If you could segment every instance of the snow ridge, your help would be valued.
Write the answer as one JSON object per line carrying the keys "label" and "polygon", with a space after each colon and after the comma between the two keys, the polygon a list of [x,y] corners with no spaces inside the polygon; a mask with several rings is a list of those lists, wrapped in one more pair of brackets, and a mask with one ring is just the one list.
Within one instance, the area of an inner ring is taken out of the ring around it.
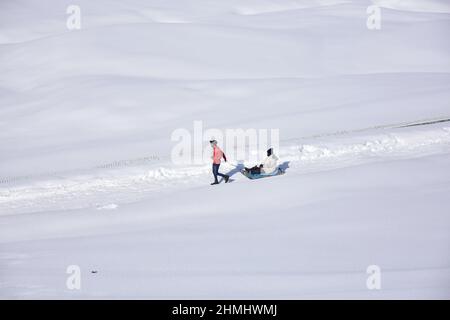
{"label": "snow ridge", "polygon": [[[126,167],[113,170],[89,170],[78,176],[72,176],[68,175],[59,179],[39,180],[19,186],[4,187],[0,189],[0,211],[4,214],[38,212],[44,210],[71,209],[98,206],[102,203],[119,202],[130,202],[145,198],[148,194],[174,190],[178,188],[207,185],[210,178],[210,165],[190,166],[175,166],[167,163],[161,166],[153,167],[140,166],[132,168]],[[288,164],[288,175],[325,170],[331,168],[337,168],[355,164],[389,158],[393,159],[407,157],[419,156],[439,152],[450,152],[450,126],[423,128],[394,129],[381,133],[314,140],[303,140],[298,143],[285,144],[280,147],[279,153],[282,163]],[[234,166],[224,163],[223,170],[236,171]]]}

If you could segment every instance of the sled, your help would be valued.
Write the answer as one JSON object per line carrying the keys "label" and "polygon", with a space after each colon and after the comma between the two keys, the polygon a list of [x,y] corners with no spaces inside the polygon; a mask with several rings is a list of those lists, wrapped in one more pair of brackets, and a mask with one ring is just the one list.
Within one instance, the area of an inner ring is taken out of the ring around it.
{"label": "sled", "polygon": [[271,177],[281,175],[285,173],[281,168],[278,168],[278,169],[271,173],[265,174],[267,173],[259,174],[251,174],[251,173],[244,170],[241,170],[241,173],[248,178],[253,180],[254,179],[258,179],[267,177]]}

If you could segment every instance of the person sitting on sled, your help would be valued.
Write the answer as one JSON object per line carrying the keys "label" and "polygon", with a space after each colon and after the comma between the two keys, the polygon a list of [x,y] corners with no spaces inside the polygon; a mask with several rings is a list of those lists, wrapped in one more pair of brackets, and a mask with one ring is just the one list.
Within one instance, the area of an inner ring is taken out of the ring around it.
{"label": "person sitting on sled", "polygon": [[213,161],[212,167],[212,171],[214,176],[214,182],[210,185],[215,185],[219,183],[218,180],[217,176],[221,176],[225,181],[226,184],[229,180],[229,176],[225,174],[219,173],[219,169],[222,157],[225,161],[227,161],[226,157],[222,150],[217,146],[217,141],[213,139],[209,141],[213,150],[213,154],[211,158]]}
{"label": "person sitting on sled", "polygon": [[252,174],[271,174],[277,170],[277,164],[278,158],[277,156],[273,154],[273,148],[271,148],[267,150],[267,157],[263,162],[263,163],[258,166],[255,166],[251,168],[245,168],[244,170]]}

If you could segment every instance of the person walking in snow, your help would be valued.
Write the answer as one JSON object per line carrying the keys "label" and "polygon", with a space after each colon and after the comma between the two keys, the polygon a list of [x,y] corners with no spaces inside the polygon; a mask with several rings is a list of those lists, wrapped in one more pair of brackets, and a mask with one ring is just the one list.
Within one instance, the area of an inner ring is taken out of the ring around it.
{"label": "person walking in snow", "polygon": [[263,163],[258,166],[255,166],[251,168],[245,168],[244,170],[252,174],[270,174],[274,173],[277,169],[277,164],[278,158],[273,152],[273,148],[271,148],[267,150],[267,156]]}
{"label": "person walking in snow", "polygon": [[225,183],[227,183],[229,179],[229,176],[225,174],[219,173],[219,169],[222,157],[225,161],[227,161],[226,157],[224,153],[217,145],[217,141],[215,140],[210,140],[210,144],[213,149],[213,154],[211,158],[212,158],[213,162],[212,166],[212,170],[214,177],[214,182],[210,185],[215,185],[219,183],[217,177],[220,176],[225,179]]}

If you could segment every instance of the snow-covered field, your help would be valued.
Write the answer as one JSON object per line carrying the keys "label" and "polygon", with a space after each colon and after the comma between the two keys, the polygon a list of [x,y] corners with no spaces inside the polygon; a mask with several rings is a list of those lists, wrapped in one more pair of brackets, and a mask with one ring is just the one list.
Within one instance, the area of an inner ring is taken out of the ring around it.
{"label": "snow-covered field", "polygon": [[[450,298],[450,3],[446,0],[170,0],[78,1],[55,0],[1,0],[0,5],[0,298],[144,298],[246,298],[277,299],[316,298]],[[280,143],[276,151],[286,175],[249,181],[228,162],[220,168],[232,175],[233,183],[211,186],[210,164],[174,164],[170,155],[175,144],[170,136],[178,127],[192,130],[194,121],[202,121],[205,128],[279,129]],[[81,8],[81,30],[68,30],[66,8],[73,3]],[[68,265],[81,267],[81,290],[70,290],[66,285]],[[381,7],[381,30],[367,29],[368,7],[375,4]],[[381,289],[369,291],[367,268],[374,265],[381,269]]]}

